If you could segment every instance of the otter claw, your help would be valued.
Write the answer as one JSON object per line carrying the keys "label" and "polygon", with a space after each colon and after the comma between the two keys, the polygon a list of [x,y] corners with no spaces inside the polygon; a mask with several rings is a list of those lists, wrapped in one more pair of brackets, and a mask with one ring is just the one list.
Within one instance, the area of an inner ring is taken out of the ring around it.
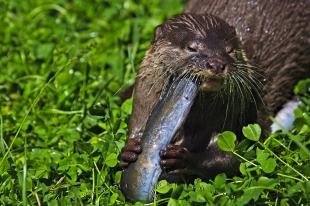
{"label": "otter claw", "polygon": [[161,158],[168,159],[174,158],[181,159],[185,158],[189,152],[187,149],[181,146],[175,145],[170,145],[165,149],[160,151],[160,154]]}
{"label": "otter claw", "polygon": [[165,160],[161,160],[160,163],[161,167],[165,169],[166,170],[173,170],[178,169],[185,168],[185,162],[183,160],[177,159],[167,159]]}
{"label": "otter claw", "polygon": [[139,138],[129,138],[126,144],[126,145],[121,153],[120,157],[120,161],[119,166],[124,169],[128,167],[129,164],[136,161],[138,157],[138,156],[142,151],[141,143],[141,139]]}
{"label": "otter claw", "polygon": [[179,169],[183,169],[187,166],[186,161],[187,156],[189,156],[189,152],[186,148],[176,145],[169,145],[166,149],[161,151],[160,154],[161,159],[160,164],[162,168],[168,172],[169,171],[173,171]]}

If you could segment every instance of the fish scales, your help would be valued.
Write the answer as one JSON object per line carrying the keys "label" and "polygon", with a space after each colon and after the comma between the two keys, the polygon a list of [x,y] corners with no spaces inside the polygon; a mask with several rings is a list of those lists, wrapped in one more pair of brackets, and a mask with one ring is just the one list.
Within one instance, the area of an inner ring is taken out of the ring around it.
{"label": "fish scales", "polygon": [[147,122],[145,131],[142,137],[142,152],[138,157],[137,161],[129,165],[129,167],[123,171],[121,182],[121,188],[125,196],[130,200],[148,202],[152,201],[156,184],[161,173],[159,152],[163,149],[167,147],[178,130],[184,122],[188,114],[198,92],[197,84],[191,80],[183,77],[181,80],[173,82],[166,94],[162,97],[154,108]]}

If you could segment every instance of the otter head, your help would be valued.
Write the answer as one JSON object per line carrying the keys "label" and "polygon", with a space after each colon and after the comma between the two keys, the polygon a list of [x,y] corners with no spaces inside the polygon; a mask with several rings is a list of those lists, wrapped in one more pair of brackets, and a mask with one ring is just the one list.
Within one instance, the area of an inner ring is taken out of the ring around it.
{"label": "otter head", "polygon": [[217,17],[210,15],[182,14],[171,19],[156,28],[154,41],[149,52],[153,57],[153,61],[157,69],[164,70],[160,73],[165,73],[169,75],[190,76],[199,82],[202,91],[211,92],[220,90],[224,85],[229,83],[233,73],[249,72],[243,69],[247,64],[245,56],[242,50],[234,28],[224,21]]}

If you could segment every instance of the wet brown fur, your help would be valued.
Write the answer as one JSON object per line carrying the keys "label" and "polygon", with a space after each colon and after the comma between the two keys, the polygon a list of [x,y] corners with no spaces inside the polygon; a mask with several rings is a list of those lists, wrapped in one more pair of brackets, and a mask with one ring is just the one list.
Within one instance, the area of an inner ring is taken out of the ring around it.
{"label": "wet brown fur", "polygon": [[[181,65],[189,64],[184,58],[180,58],[182,48],[186,47],[187,38],[182,31],[193,32],[202,37],[207,37],[211,30],[217,35],[226,35],[234,49],[242,51],[247,64],[252,66],[245,68],[249,79],[257,81],[248,84],[251,92],[245,92],[245,98],[241,99],[242,95],[234,94],[235,96],[215,100],[216,93],[202,95],[202,100],[196,101],[185,124],[176,139],[177,143],[189,150],[198,164],[202,165],[194,175],[209,178],[219,172],[230,171],[234,174],[236,162],[234,158],[218,150],[212,141],[215,134],[225,130],[231,130],[239,134],[243,126],[249,123],[258,122],[267,130],[270,123],[269,117],[275,115],[287,101],[293,98],[292,92],[293,86],[300,78],[310,77],[310,62],[309,58],[310,50],[310,30],[309,26],[310,16],[310,1],[272,0],[268,1],[244,0],[215,1],[211,0],[190,0],[187,4],[184,14],[168,20],[156,30],[155,38],[141,65],[134,89],[134,103],[133,112],[130,122],[130,137],[141,137],[146,122],[164,87],[172,74],[179,72],[178,68],[184,69]],[[223,56],[216,50],[210,52],[215,56]],[[236,86],[234,93],[238,93],[240,89]],[[245,86],[242,90],[248,90]],[[243,109],[239,106],[243,104]]]}
{"label": "wet brown fur", "polygon": [[299,79],[309,77],[310,73],[310,1],[306,0],[300,0],[296,1],[288,0],[270,0],[266,1],[252,0],[189,0],[185,12],[191,13],[202,14],[208,13],[212,14],[221,18],[231,25],[235,27],[246,53],[250,61],[262,68],[266,79],[264,86],[264,101],[268,109],[270,115],[274,115],[282,106],[286,102],[292,98],[292,90],[293,86]]}

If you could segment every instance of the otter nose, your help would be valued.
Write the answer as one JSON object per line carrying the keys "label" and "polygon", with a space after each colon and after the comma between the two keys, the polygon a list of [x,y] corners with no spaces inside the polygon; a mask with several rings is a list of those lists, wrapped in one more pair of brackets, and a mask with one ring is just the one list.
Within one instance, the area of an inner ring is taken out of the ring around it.
{"label": "otter nose", "polygon": [[226,65],[222,60],[216,59],[209,59],[208,64],[210,65],[210,69],[214,72],[217,73],[222,73],[225,69]]}

